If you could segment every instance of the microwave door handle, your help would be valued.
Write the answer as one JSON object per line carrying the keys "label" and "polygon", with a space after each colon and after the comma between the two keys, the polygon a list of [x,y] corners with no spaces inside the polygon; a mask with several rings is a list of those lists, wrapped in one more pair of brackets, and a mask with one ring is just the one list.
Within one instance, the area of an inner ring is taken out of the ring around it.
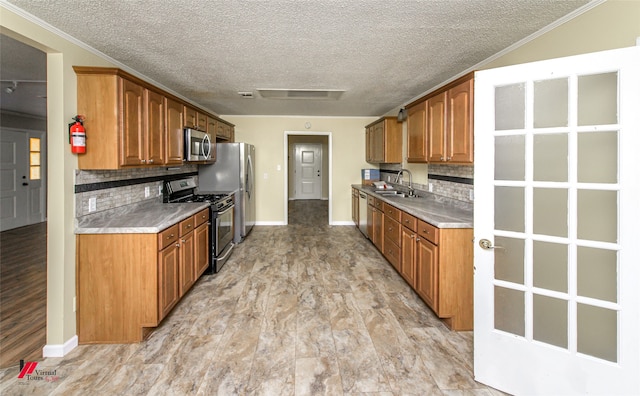
{"label": "microwave door handle", "polygon": [[[205,159],[209,159],[211,157],[209,157],[211,150],[211,142],[208,134],[204,134],[203,141],[201,147],[202,153]],[[205,152],[206,149],[206,154]]]}

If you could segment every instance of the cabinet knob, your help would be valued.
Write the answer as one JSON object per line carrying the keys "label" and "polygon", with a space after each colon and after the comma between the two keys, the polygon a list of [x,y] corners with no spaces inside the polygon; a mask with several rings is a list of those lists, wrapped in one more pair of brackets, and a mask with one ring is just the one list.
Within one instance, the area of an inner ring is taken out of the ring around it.
{"label": "cabinet knob", "polygon": [[440,161],[444,161],[444,157],[441,156],[440,159]]}
{"label": "cabinet knob", "polygon": [[143,159],[142,161],[141,159],[141,163],[144,163],[142,164],[146,163],[146,160]]}
{"label": "cabinet knob", "polygon": [[181,242],[184,243],[186,242],[185,239],[182,239]]}
{"label": "cabinet knob", "polygon": [[413,234],[409,237],[412,239],[415,238],[415,234]]}
{"label": "cabinet knob", "polygon": [[416,241],[420,241],[421,240],[418,236],[416,239]]}
{"label": "cabinet knob", "polygon": [[148,163],[152,163],[155,161],[153,159],[149,159]]}
{"label": "cabinet knob", "polygon": [[176,247],[180,247],[180,244],[178,243],[175,244]]}
{"label": "cabinet knob", "polygon": [[172,239],[174,236],[174,234],[169,234],[171,235],[167,236],[167,239]]}
{"label": "cabinet knob", "polygon": [[187,224],[186,228],[191,228],[191,224]]}

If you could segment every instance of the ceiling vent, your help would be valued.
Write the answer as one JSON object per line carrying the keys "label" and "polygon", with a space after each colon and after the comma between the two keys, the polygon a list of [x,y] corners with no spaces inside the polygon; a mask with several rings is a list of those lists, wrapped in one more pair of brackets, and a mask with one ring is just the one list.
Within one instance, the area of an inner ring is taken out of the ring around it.
{"label": "ceiling vent", "polygon": [[311,90],[303,89],[256,89],[264,99],[285,99],[308,100],[338,100],[345,91],[343,90],[329,90],[309,89]]}

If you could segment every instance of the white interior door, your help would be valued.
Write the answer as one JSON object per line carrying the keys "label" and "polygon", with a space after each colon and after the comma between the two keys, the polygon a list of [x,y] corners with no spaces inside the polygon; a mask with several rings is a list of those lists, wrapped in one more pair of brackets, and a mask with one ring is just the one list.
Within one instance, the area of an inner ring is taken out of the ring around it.
{"label": "white interior door", "polygon": [[29,224],[29,220],[28,213],[29,209],[28,200],[29,178],[28,169],[28,137],[26,133],[19,132],[2,129],[0,141],[0,231],[16,228]]}
{"label": "white interior door", "polygon": [[636,47],[477,72],[475,83],[475,204],[474,213],[475,241],[475,376],[478,381],[512,394],[640,394],[640,252],[637,233],[640,216],[640,49]]}
{"label": "white interior door", "polygon": [[296,144],[295,147],[295,199],[321,199],[322,195],[322,145],[318,144]]}

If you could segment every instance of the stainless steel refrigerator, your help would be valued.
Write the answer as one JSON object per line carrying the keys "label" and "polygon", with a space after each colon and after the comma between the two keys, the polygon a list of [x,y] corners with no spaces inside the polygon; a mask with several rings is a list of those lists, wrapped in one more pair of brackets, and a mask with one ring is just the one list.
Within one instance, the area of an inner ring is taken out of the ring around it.
{"label": "stainless steel refrigerator", "polygon": [[211,165],[199,166],[199,172],[198,191],[235,191],[234,227],[234,243],[240,243],[248,235],[255,223],[255,175],[254,171],[255,157],[255,146],[245,143],[217,143],[216,162]]}

